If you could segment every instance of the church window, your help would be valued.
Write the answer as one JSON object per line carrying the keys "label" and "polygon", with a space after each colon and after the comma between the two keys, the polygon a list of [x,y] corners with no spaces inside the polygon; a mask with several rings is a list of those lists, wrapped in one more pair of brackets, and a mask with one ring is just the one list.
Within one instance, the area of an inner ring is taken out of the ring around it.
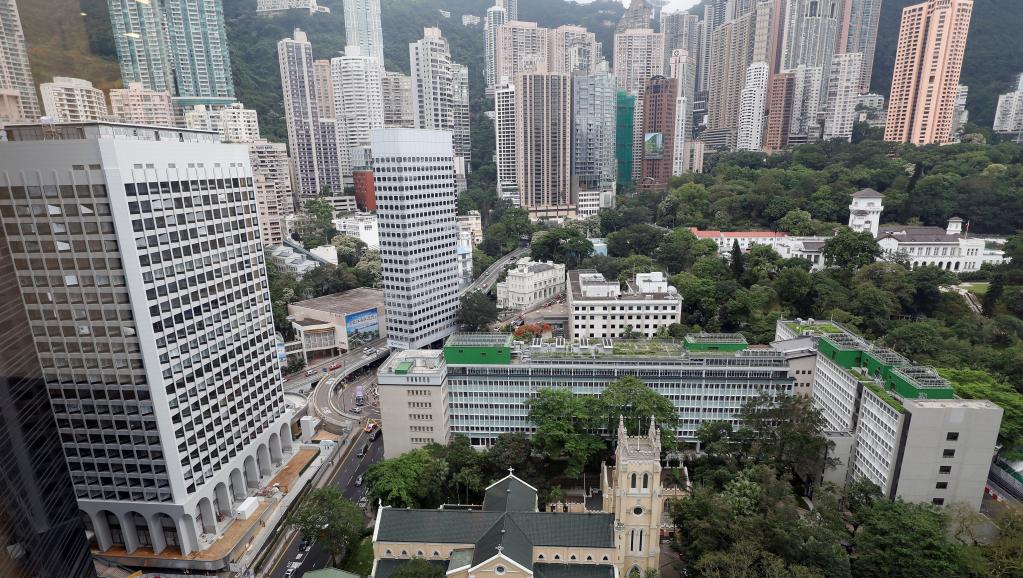
{"label": "church window", "polygon": [[642,507],[638,506],[636,506],[633,510],[633,514],[637,516],[638,516],[642,515],[644,511]]}
{"label": "church window", "polygon": [[639,535],[639,551],[643,551],[644,530],[640,530]]}
{"label": "church window", "polygon": [[637,487],[637,474],[633,473],[631,476],[631,488],[634,489]]}
{"label": "church window", "polygon": [[649,485],[649,474],[644,473],[646,474],[643,474],[643,489],[648,489]]}

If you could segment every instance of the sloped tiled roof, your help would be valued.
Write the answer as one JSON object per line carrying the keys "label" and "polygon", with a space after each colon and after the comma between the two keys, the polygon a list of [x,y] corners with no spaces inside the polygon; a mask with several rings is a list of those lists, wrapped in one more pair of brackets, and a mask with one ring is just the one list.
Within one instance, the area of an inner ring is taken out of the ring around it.
{"label": "sloped tiled roof", "polygon": [[869,188],[866,188],[852,194],[852,198],[882,198],[885,196],[883,194],[873,189]]}
{"label": "sloped tiled roof", "polygon": [[513,475],[509,475],[487,488],[482,506],[485,511],[497,511],[508,512],[512,511],[527,512],[535,512],[537,505],[537,494],[534,488]]}
{"label": "sloped tiled roof", "polygon": [[533,544],[515,522],[511,516],[506,515],[488,531],[476,542],[472,565],[475,566],[491,558],[499,552],[510,559],[527,568],[531,566]]}
{"label": "sloped tiled roof", "polygon": [[509,513],[535,546],[553,546],[607,548],[614,548],[613,535],[614,515],[609,513],[562,513],[535,512],[531,513]]}
{"label": "sloped tiled roof", "polygon": [[574,564],[542,564],[538,563],[533,566],[534,578],[614,578],[615,574],[613,565]]}
{"label": "sloped tiled roof", "polygon": [[466,510],[418,510],[386,508],[381,510],[378,534],[378,540],[394,542],[429,542],[463,544],[473,544],[503,516],[502,512],[486,512]]}

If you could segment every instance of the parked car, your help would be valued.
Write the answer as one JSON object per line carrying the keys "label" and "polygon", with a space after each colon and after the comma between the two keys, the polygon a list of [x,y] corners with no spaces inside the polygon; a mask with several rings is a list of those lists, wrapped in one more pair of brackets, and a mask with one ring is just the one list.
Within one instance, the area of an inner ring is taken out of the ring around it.
{"label": "parked car", "polygon": [[361,486],[363,483],[363,477],[362,475],[358,475],[355,480],[355,486]]}

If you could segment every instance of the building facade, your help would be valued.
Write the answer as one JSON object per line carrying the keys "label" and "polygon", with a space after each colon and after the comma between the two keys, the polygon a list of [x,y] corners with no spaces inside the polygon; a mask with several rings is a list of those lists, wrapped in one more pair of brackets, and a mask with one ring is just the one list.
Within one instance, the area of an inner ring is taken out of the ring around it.
{"label": "building facade", "polygon": [[[266,282],[250,165],[245,148],[220,144],[215,135],[181,130],[96,123],[64,125],[44,135],[41,124],[7,128],[9,142],[0,144],[0,167],[6,185],[2,211],[12,216],[6,242],[16,262],[37,253],[36,242],[52,246],[53,257],[31,271],[19,267],[18,281],[26,314],[36,328],[33,337],[75,492],[95,549],[132,553],[141,548],[186,556],[209,547],[201,535],[218,536],[234,520],[234,507],[268,482],[291,448],[290,428],[285,410],[269,299],[262,289]],[[46,212],[29,211],[43,188],[65,191],[61,198],[48,198]]]}
{"label": "building facade", "polygon": [[[96,573],[61,444],[61,440],[42,373],[27,313],[23,305],[18,276],[4,230],[0,228],[0,345],[4,353],[0,358],[0,405],[3,409],[3,427],[0,431],[0,490],[0,539],[7,549],[0,557],[0,575],[11,578],[96,578]],[[0,203],[8,210],[12,199],[7,188],[0,189]]]}
{"label": "building facade", "polygon": [[346,40],[347,46],[358,46],[362,55],[374,58],[383,68],[384,60],[381,19],[380,14],[380,0],[346,0],[344,4],[344,13]]}
{"label": "building facade", "polygon": [[884,139],[889,141],[914,143],[920,145],[949,142],[958,93],[959,82],[974,0],[928,0],[903,9],[890,95]]}
{"label": "building facade", "polygon": [[294,183],[301,197],[318,197],[325,186],[334,191],[343,190],[338,154],[336,120],[320,118],[316,96],[315,79],[311,45],[305,32],[296,28],[293,38],[284,39],[278,42],[278,57],[280,66],[284,107],[291,153],[295,166]]}
{"label": "building facade", "polygon": [[547,74],[521,74],[515,90],[515,127],[516,179],[521,207],[527,209],[533,219],[561,219],[573,216],[575,210],[572,175],[572,85],[570,76]]}
{"label": "building facade", "polygon": [[146,89],[142,83],[131,83],[127,89],[113,89],[109,91],[111,115],[118,121],[123,123],[170,127],[175,125],[175,114],[170,95],[166,92]]}
{"label": "building facade", "polygon": [[548,262],[534,262],[527,258],[518,260],[514,268],[508,270],[505,281],[498,282],[496,286],[497,302],[499,308],[508,309],[528,309],[544,301],[557,296],[565,291],[565,265]]}
{"label": "building facade", "polygon": [[870,91],[878,26],[880,18],[882,0],[849,0],[843,3],[836,44],[836,53],[861,53],[863,65],[861,69],[861,77],[858,89],[859,93],[866,93]]}
{"label": "building facade", "polygon": [[679,83],[677,79],[654,75],[647,83],[643,93],[643,118],[642,122],[643,140],[642,154],[633,161],[640,163],[640,178],[637,184],[639,188],[663,190],[673,173],[676,146],[675,137]]}
{"label": "building facade", "polygon": [[129,86],[133,83],[141,83],[145,89],[167,92],[173,96],[177,96],[172,63],[174,59],[168,39],[165,19],[166,14],[159,2],[136,2],[132,0],[109,0],[107,4],[112,26],[112,36],[117,52],[123,85]]}
{"label": "building facade", "polygon": [[495,82],[499,85],[518,82],[519,75],[526,73],[549,73],[549,31],[545,28],[538,27],[537,23],[510,20],[505,24],[499,27],[496,32],[495,59]]}
{"label": "building facade", "polygon": [[516,89],[514,84],[505,84],[495,89],[495,118],[494,122],[495,140],[495,161],[497,172],[497,190],[499,198],[510,201],[517,207],[520,203],[517,181],[516,125]]}
{"label": "building facade", "polygon": [[581,339],[597,339],[622,338],[631,333],[639,338],[654,338],[662,328],[667,329],[670,325],[681,322],[682,301],[675,288],[670,286],[665,275],[658,272],[637,274],[634,281],[627,281],[625,291],[617,280],[606,280],[601,273],[591,270],[577,270],[568,272],[566,292],[570,315],[569,336]]}
{"label": "building facade", "polygon": [[[931,368],[914,365],[895,351],[871,345],[834,323],[800,323],[794,323],[799,331],[815,336],[817,352],[812,397],[825,419],[829,437],[847,441],[836,445],[835,457],[840,465],[824,472],[823,479],[843,483],[862,478],[875,483],[888,498],[940,506],[963,502],[977,512],[980,507],[1003,413],[1002,409],[989,401],[961,399],[955,395],[952,385]],[[779,320],[779,326],[793,323]]]}
{"label": "building facade", "polygon": [[104,120],[108,120],[109,112],[105,96],[102,90],[96,89],[91,82],[82,79],[66,77],[54,77],[52,82],[40,84],[40,90],[46,116],[57,122],[68,122],[77,123]]}
{"label": "building facade", "polygon": [[573,172],[578,182],[579,191],[614,191],[616,179],[615,141],[616,125],[616,84],[613,76],[605,70],[599,70],[589,74],[577,74],[572,77],[573,120],[574,130],[572,145],[573,151]]}
{"label": "building facade", "polygon": [[548,51],[548,71],[557,74],[591,74],[603,60],[595,34],[580,26],[563,25],[549,30]]}
{"label": "building facade", "polygon": [[1,0],[0,5],[0,90],[16,91],[18,98],[18,119],[27,120],[34,120],[40,116],[40,107],[28,57],[27,46],[16,2],[15,0]]}
{"label": "building facade", "polygon": [[510,334],[454,334],[441,350],[403,351],[391,356],[377,371],[382,418],[388,425],[384,456],[389,458],[430,443],[446,443],[453,435],[465,435],[475,447],[489,447],[499,435],[507,433],[533,434],[536,426],[528,420],[528,402],[540,389],[569,388],[574,395],[600,395],[610,383],[627,376],[639,377],[647,386],[672,402],[678,415],[676,437],[687,443],[695,443],[697,432],[704,421],[724,421],[738,427],[742,405],[763,393],[773,396],[792,394],[794,381],[785,352],[771,348],[750,349],[740,334],[695,334],[682,343],[670,341],[565,338],[514,343]]}
{"label": "building facade", "polygon": [[457,225],[455,217],[454,153],[449,132],[414,129],[377,129],[370,132],[380,238],[380,246],[387,326],[388,346],[400,349],[413,349],[425,346],[451,335],[455,328],[455,315],[458,305],[458,270],[456,261]]}
{"label": "building facade", "polygon": [[860,87],[863,80],[862,71],[864,64],[864,53],[843,53],[834,55],[831,66],[831,77],[828,83],[827,103],[825,117],[823,136],[825,140],[836,139],[851,140],[853,126],[857,119],[857,108]]}
{"label": "building facade", "polygon": [[229,104],[235,100],[231,65],[221,0],[165,0],[161,3],[165,12],[164,22],[167,32],[167,39],[176,89],[174,96],[184,98],[186,103],[196,99],[209,103]]}
{"label": "building facade", "polygon": [[748,67],[744,86],[741,92],[736,145],[737,150],[758,151],[762,149],[766,120],[766,105],[769,76],[769,69],[766,62],[754,62]]}
{"label": "building facade", "polygon": [[413,104],[411,78],[401,73],[390,71],[385,71],[381,77],[381,85],[384,120],[384,126],[388,128],[414,128]]}
{"label": "building facade", "polygon": [[344,56],[331,58],[331,67],[335,108],[334,117],[338,124],[338,136],[339,166],[343,176],[350,176],[352,171],[351,152],[354,148],[368,145],[370,130],[384,127],[384,114],[382,80],[384,70],[382,62],[361,52],[361,47],[350,45],[345,48]]}
{"label": "building facade", "polygon": [[641,94],[650,78],[664,74],[665,53],[664,48],[664,35],[645,27],[645,29],[630,29],[624,32],[616,33],[614,51],[614,74],[618,82],[618,87],[633,95]]}
{"label": "building facade", "polygon": [[508,22],[507,11],[499,5],[487,8],[484,26],[485,40],[484,71],[487,95],[492,95],[498,84],[497,63],[496,55],[497,45],[497,30]]}

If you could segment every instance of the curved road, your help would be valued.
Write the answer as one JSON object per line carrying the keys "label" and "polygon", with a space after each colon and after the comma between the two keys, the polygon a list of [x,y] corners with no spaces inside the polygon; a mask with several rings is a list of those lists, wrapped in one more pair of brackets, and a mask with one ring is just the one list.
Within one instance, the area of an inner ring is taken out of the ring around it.
{"label": "curved road", "polygon": [[498,278],[507,266],[528,253],[530,249],[528,247],[517,249],[497,260],[489,267],[475,280],[463,290],[462,294],[474,291],[482,290],[487,293],[496,283]]}
{"label": "curved road", "polygon": [[[321,419],[323,428],[332,433],[341,433],[350,421],[360,419],[360,416],[342,413],[332,402],[335,396],[344,387],[343,391],[353,395],[355,383],[348,386],[344,385],[352,373],[369,366],[388,356],[390,352],[386,345],[386,339],[381,339],[366,345],[377,349],[376,353],[369,356],[364,355],[361,347],[341,358],[342,367],[322,377],[309,401],[310,415],[315,415]],[[373,376],[372,371],[368,376]],[[363,379],[365,376],[356,379]]]}

